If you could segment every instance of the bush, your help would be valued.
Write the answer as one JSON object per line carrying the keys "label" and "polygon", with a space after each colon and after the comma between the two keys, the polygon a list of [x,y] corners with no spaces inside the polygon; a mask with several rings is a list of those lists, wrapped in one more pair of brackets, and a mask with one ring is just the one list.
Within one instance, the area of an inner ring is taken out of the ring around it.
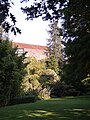
{"label": "bush", "polygon": [[76,90],[75,88],[74,90],[74,87],[70,85],[67,85],[64,83],[57,82],[53,87],[52,92],[51,90],[51,95],[49,96],[53,97],[57,97],[70,96],[75,96],[82,95],[82,93],[81,92]]}
{"label": "bush", "polygon": [[34,96],[25,96],[23,97],[18,97],[11,100],[10,101],[8,105],[14,105],[18,104],[31,103],[36,102],[36,97]]}
{"label": "bush", "polygon": [[1,106],[5,106],[9,103],[10,99],[17,97],[20,94],[21,90],[22,80],[24,76],[26,73],[25,66],[26,68],[27,63],[23,62],[26,57],[25,56],[26,53],[24,53],[20,55],[17,54],[18,47],[17,49],[17,47],[13,47],[11,43],[11,41],[10,43],[8,39],[6,40],[0,40],[0,99],[1,103],[0,104]]}

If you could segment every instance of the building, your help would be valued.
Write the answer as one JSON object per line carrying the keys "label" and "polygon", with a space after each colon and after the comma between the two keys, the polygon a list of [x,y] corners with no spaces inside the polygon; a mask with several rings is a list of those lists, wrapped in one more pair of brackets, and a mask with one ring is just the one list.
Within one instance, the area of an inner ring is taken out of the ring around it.
{"label": "building", "polygon": [[47,47],[45,46],[38,45],[34,45],[30,44],[22,43],[13,42],[13,44],[12,42],[13,46],[17,46],[18,48],[18,53],[27,52],[26,56],[29,57],[34,57],[38,60],[45,59],[46,57],[46,51]]}

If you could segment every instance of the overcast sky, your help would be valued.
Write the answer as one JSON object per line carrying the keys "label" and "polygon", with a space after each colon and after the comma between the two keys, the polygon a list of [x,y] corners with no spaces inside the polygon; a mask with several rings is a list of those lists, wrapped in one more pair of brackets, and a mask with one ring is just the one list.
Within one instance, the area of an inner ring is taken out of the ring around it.
{"label": "overcast sky", "polygon": [[[22,30],[22,34],[20,36],[19,34],[16,36],[15,36],[10,33],[10,39],[17,42],[27,43],[31,44],[42,45],[46,45],[46,40],[48,37],[47,31],[45,30],[48,30],[48,26],[49,22],[47,21],[42,21],[42,19],[40,18],[34,19],[32,22],[31,20],[27,21],[25,19],[26,15],[22,13],[22,11],[20,9],[21,5],[18,0],[13,0],[14,4],[15,3],[11,10],[10,10],[15,16],[17,20],[17,27],[18,27]],[[24,3],[23,3],[24,5],[26,4]]]}

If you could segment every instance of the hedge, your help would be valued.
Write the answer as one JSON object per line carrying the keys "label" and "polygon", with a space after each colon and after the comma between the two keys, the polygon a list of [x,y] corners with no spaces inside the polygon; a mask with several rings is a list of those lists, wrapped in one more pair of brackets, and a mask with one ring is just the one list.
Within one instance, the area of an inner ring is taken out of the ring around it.
{"label": "hedge", "polygon": [[8,105],[14,105],[18,104],[31,103],[36,102],[36,97],[34,96],[25,96],[23,97],[18,97],[11,100],[10,101]]}

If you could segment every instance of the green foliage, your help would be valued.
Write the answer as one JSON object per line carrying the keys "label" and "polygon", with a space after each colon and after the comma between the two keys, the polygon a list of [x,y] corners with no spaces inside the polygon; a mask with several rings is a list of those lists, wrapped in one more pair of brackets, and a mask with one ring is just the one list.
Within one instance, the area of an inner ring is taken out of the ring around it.
{"label": "green foliage", "polygon": [[31,95],[29,94],[37,96],[37,98],[40,91],[42,88],[42,86],[40,82],[39,83],[39,78],[42,73],[45,69],[45,63],[43,61],[39,61],[35,59],[37,58],[31,58],[30,60],[28,59],[25,61],[30,61],[26,68],[27,73],[23,80],[23,85],[22,85],[24,89],[25,95],[27,94]]}
{"label": "green foliage", "polygon": [[82,81],[83,84],[86,85],[90,84],[90,75],[86,75],[88,76],[83,80]]}
{"label": "green foliage", "polygon": [[59,79],[58,75],[56,74],[54,70],[50,69],[47,69],[44,71],[43,72],[40,76],[39,79],[39,81],[42,86],[42,90],[40,92],[41,98],[46,99],[50,98],[51,91],[52,87],[52,84],[56,83]]}
{"label": "green foliage", "polygon": [[[27,14],[27,20],[39,17],[40,16],[42,16],[43,20],[53,20],[62,18],[63,19],[62,26],[62,35],[64,36],[64,40],[66,40],[64,44],[65,46],[65,50],[66,60],[67,58],[66,64],[63,69],[63,74],[62,81],[63,79],[66,83],[74,85],[77,89],[83,89],[83,87],[82,80],[86,78],[89,73],[90,75],[90,39],[90,16],[90,1],[88,0],[77,0],[79,1],[73,0],[39,0],[41,1],[35,0],[31,6],[22,7],[21,10],[25,13]],[[0,25],[2,25],[6,31],[6,32],[10,29],[15,35],[18,30],[18,28],[15,28],[14,30],[13,26],[14,24],[15,27],[16,20],[14,16],[11,12],[9,15],[9,10],[11,6],[11,1],[7,0],[1,0],[0,3],[0,9],[1,7],[0,14]],[[10,25],[7,21],[6,23],[6,18],[8,15],[11,19],[12,22],[13,20],[13,25],[12,25]],[[50,68],[52,68],[52,64],[50,64],[50,60],[48,60],[48,65],[49,63]],[[27,0],[22,0],[22,3],[26,1],[27,2],[29,1]],[[59,71],[56,68],[55,67],[55,72]],[[54,56],[53,61],[55,61],[56,60]],[[54,66],[57,66],[56,61],[55,63],[56,65]]]}
{"label": "green foliage", "polygon": [[[27,20],[39,17],[40,16],[42,16],[43,19],[46,20],[50,19],[51,20],[55,18],[56,19],[60,18],[61,15],[60,10],[64,2],[68,1],[66,0],[59,0],[61,1],[56,0],[50,1],[52,0],[46,0],[48,1],[42,0],[39,1],[35,0],[35,1],[33,0],[33,4],[27,7],[28,6],[22,7],[23,2],[27,2],[30,0],[19,0],[19,1],[21,4],[22,2],[21,7],[22,12],[27,14]],[[10,8],[13,8],[14,4],[14,2],[10,0],[0,0],[0,25],[2,25],[2,26],[6,32],[9,32],[10,29],[12,33],[13,32],[16,36],[17,33],[21,33],[21,31],[17,26],[16,28],[16,23],[17,21],[15,16],[10,12]],[[9,17],[12,22],[12,25],[11,22],[9,23],[6,18]],[[50,11],[52,10],[52,15]]]}
{"label": "green foliage", "polygon": [[74,0],[72,1],[68,1],[66,7],[64,7],[64,9],[62,11],[63,15],[63,19],[65,19],[63,26],[64,26],[64,37],[66,37],[66,39],[70,39],[73,38],[74,40],[79,37],[79,40],[81,37],[81,39],[87,35],[88,32],[89,34],[90,30],[90,23],[89,25],[90,19],[89,17],[90,13],[89,14],[90,6],[90,1],[86,0],[87,1],[81,0],[78,1]]}
{"label": "green foliage", "polygon": [[28,60],[25,61],[30,61],[26,68],[27,73],[23,80],[24,87],[25,86],[26,86],[24,90],[26,91],[30,89],[32,90],[34,85],[34,89],[38,88],[40,85],[40,83],[38,81],[39,77],[44,69],[45,69],[45,64],[46,63],[42,62],[39,61],[35,59],[37,58],[31,58],[31,60],[26,59]]}
{"label": "green foliage", "polygon": [[[80,89],[83,90],[83,85],[81,81],[86,78],[89,73],[90,75],[90,47],[89,49],[90,41],[90,16],[90,1],[86,0],[77,0],[79,1],[74,0],[70,1],[71,0],[63,0],[57,1],[59,0],[52,0],[54,1],[49,0],[45,1],[41,0],[40,2],[36,1],[34,2],[32,6],[24,8],[22,8],[22,11],[27,14],[27,19],[31,19],[36,18],[40,16],[43,16],[41,17],[45,20],[51,19],[50,20],[62,18],[63,19],[62,26],[62,34],[64,38],[64,40],[66,40],[64,44],[65,46],[65,53],[66,59],[69,59],[66,62],[66,64],[63,69],[63,75],[62,79],[68,84],[70,84],[80,90]],[[50,61],[48,61],[49,67],[50,65]]]}
{"label": "green foliage", "polygon": [[58,75],[56,74],[54,70],[50,69],[48,69],[44,71],[41,75],[39,79],[40,83],[45,84],[43,85],[53,84],[53,83],[58,81],[59,79]]}
{"label": "green foliage", "polygon": [[19,104],[32,103],[36,101],[36,97],[34,96],[22,96],[24,97],[19,97],[9,100],[11,101],[7,104],[10,105],[15,105]]}
{"label": "green foliage", "polygon": [[22,79],[25,74],[25,70],[24,69],[26,65],[27,64],[23,63],[24,57],[25,59],[25,54],[24,54],[20,56],[19,56],[16,54],[17,48],[12,48],[12,47],[11,43],[7,40],[3,41],[5,40],[1,40],[0,43],[0,103],[4,105],[7,105],[11,98],[13,98],[19,95],[20,93],[20,89],[21,91],[20,86],[21,88]]}
{"label": "green foliage", "polygon": [[86,94],[89,95],[90,95],[90,75],[88,74],[86,78],[82,80],[82,82],[84,85],[86,89]]}
{"label": "green foliage", "polygon": [[58,97],[71,96],[78,96],[83,94],[81,92],[76,90],[73,86],[69,85],[66,84],[60,81],[57,81],[52,87],[51,93],[51,97]]}
{"label": "green foliage", "polygon": [[52,21],[54,22],[49,25],[50,29],[48,32],[49,34],[49,39],[47,39],[47,45],[48,49],[47,50],[48,54],[48,58],[46,60],[46,67],[50,69],[53,69],[56,73],[60,75],[60,72],[62,68],[62,62],[63,64],[62,60],[63,62],[62,51],[61,41],[60,32],[60,27],[59,29],[58,24],[56,21]]}
{"label": "green foliage", "polygon": [[25,95],[27,94],[32,95],[32,94],[40,98],[41,99],[45,99],[50,98],[50,90],[51,92],[50,84],[52,84],[58,80],[59,80],[59,78],[56,73],[52,70],[50,69],[46,69],[45,66],[45,62],[43,61],[39,61],[34,58],[32,58],[26,68],[27,72],[27,73],[23,80],[23,85],[21,85],[25,87],[24,88]]}
{"label": "green foliage", "polygon": [[[49,20],[58,19],[60,18],[61,14],[60,10],[62,10],[62,6],[64,6],[67,1],[68,0],[46,0],[48,1],[44,0],[39,0],[41,1],[35,0],[31,6],[21,7],[21,9],[23,12],[23,13],[27,14],[27,20],[31,19],[32,21],[34,17],[35,18],[39,18],[37,17],[42,16],[43,21],[44,20],[48,20],[49,18]],[[28,0],[23,0],[23,2],[26,1]]]}
{"label": "green foliage", "polygon": [[[15,16],[10,12],[10,8],[15,4],[10,0],[0,0],[0,24],[4,29],[4,31],[8,33],[10,31],[14,33],[15,36],[18,32],[20,35],[21,31],[17,26],[16,28],[16,21],[17,23]],[[12,24],[7,21],[7,17],[9,17],[12,22]]]}
{"label": "green foliage", "polygon": [[90,16],[90,11],[89,13],[90,6],[90,2],[82,0],[77,1],[77,2],[74,0],[73,1],[69,1],[66,8],[64,8],[63,12],[65,21],[64,22],[63,27],[64,25],[64,38],[67,40],[65,44],[65,53],[67,57],[67,61],[65,66],[64,67],[63,71],[63,75],[62,79],[68,84],[70,84],[72,85],[79,90],[83,91],[84,87],[82,83],[82,80],[86,78],[89,73],[90,75],[90,46],[89,48],[90,42],[90,27],[88,23],[90,22],[90,18],[87,16]]}
{"label": "green foliage", "polygon": [[58,62],[53,54],[52,56],[48,56],[50,57],[46,59],[46,67],[53,70],[58,74],[59,69],[58,66]]}

